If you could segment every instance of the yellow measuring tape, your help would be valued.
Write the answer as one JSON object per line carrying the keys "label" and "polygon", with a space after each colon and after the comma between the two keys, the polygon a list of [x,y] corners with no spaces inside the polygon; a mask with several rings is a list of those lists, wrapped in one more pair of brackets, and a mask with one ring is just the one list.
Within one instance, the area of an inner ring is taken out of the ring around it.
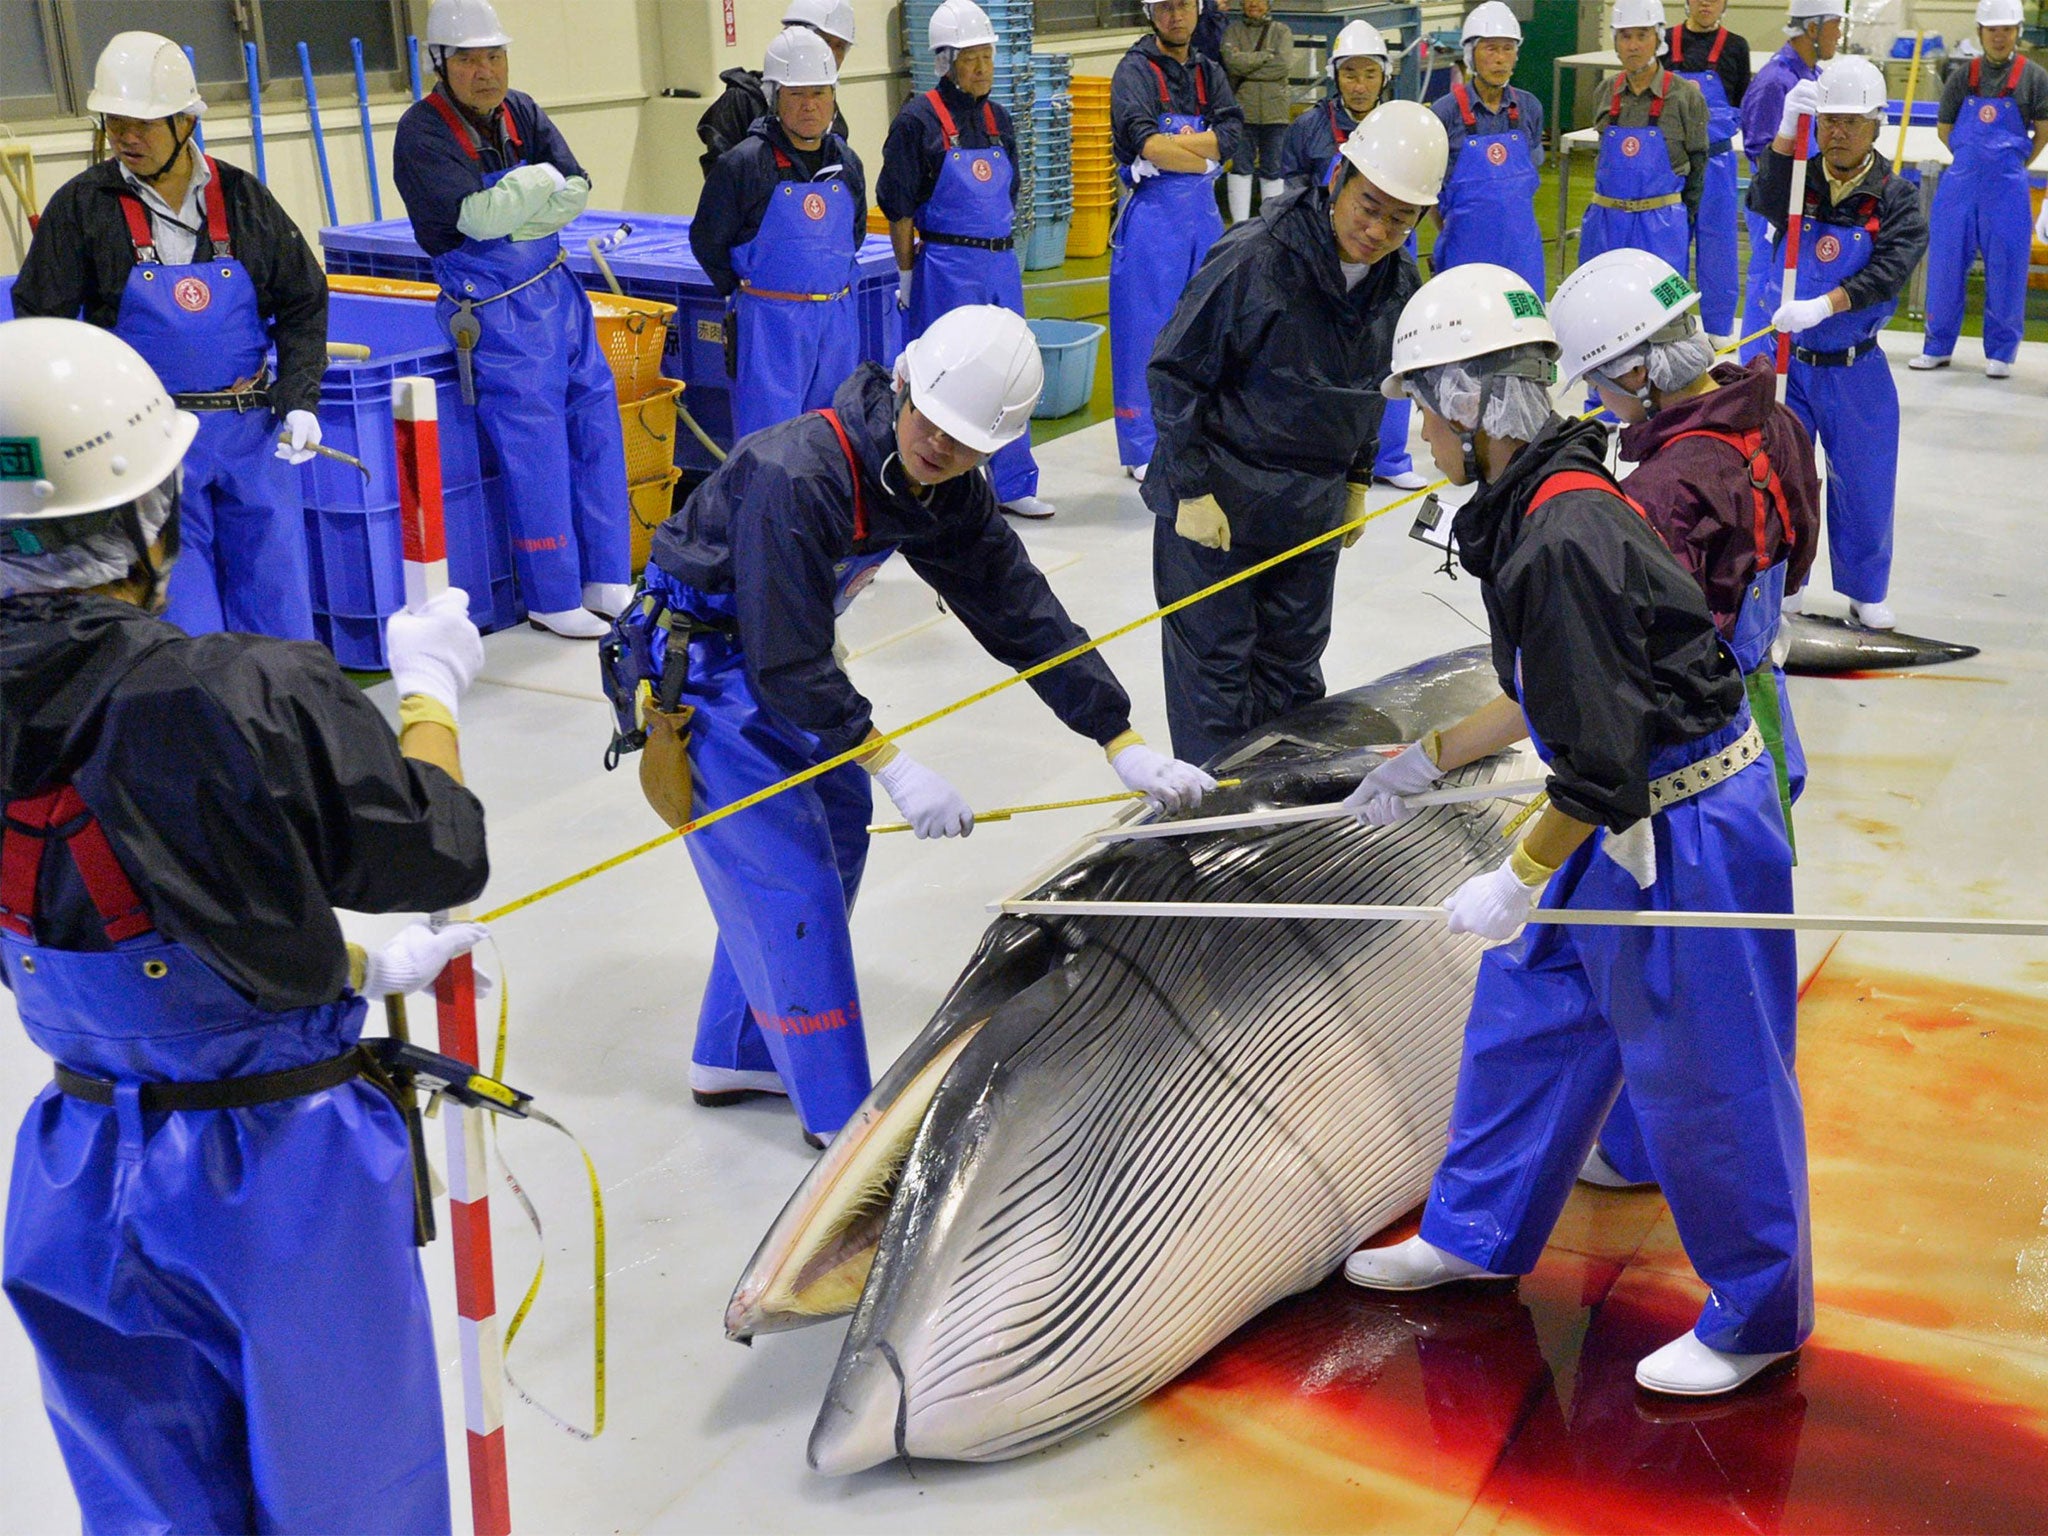
{"label": "yellow measuring tape", "polygon": [[[1003,821],[1018,815],[1112,804],[1144,798],[1143,792],[1125,791],[1105,795],[1053,802],[1018,805],[974,813],[975,824]],[[911,824],[906,822],[869,825],[866,830],[871,834],[901,833],[912,830]],[[1217,780],[1217,788],[1234,788],[1243,783],[1239,778]]]}
{"label": "yellow measuring tape", "polygon": [[[880,741],[891,743],[1080,657],[1257,576],[1307,552],[1346,537],[1390,513],[1411,504],[1450,483],[1442,478],[1377,510],[1340,525],[1084,643],[1027,668],[881,736]],[[672,842],[862,758],[874,750],[878,742],[865,741],[855,747],[718,808],[602,862],[484,913],[477,921],[490,924]],[[1720,349],[1715,355],[1728,356],[1749,342],[1772,333],[1767,326]],[[1596,409],[1579,414],[1584,421],[1599,413]]]}

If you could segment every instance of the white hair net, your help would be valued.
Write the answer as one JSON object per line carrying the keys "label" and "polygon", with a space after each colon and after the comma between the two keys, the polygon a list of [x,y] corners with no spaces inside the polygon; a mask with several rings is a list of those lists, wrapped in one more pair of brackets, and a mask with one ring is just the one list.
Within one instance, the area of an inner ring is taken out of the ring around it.
{"label": "white hair net", "polygon": [[938,76],[943,77],[950,75],[957,53],[956,49],[949,47],[942,47],[934,50],[935,65]]}
{"label": "white hair net", "polygon": [[1537,379],[1498,373],[1478,374],[1462,363],[1449,363],[1404,375],[1404,386],[1430,410],[1464,430],[1483,430],[1492,437],[1528,442],[1538,436],[1553,414],[1548,386]]}
{"label": "white hair net", "polygon": [[1691,384],[1713,367],[1715,356],[1712,341],[1703,330],[1695,329],[1684,336],[1666,341],[1654,339],[1621,357],[1607,361],[1592,371],[1611,382],[1640,366],[1646,368],[1650,385],[1659,392],[1668,394]]}
{"label": "white hair net", "polygon": [[[33,593],[85,589],[123,580],[138,561],[135,546],[117,519],[90,537],[35,555],[16,554],[0,544],[0,600]],[[145,541],[154,544],[176,505],[176,475],[136,500]]]}

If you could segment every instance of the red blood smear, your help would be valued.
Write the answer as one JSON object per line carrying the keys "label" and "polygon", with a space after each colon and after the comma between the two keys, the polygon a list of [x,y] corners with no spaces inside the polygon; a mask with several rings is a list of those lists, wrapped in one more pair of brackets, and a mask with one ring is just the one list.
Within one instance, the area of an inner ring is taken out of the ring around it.
{"label": "red blood smear", "polygon": [[[1372,1296],[1336,1280],[1272,1309],[1215,1350],[1170,1395],[1218,1393],[1248,1417],[1285,1405],[1291,1431],[1313,1435],[1313,1452],[1399,1472],[1442,1491],[1474,1490],[1481,1505],[1530,1524],[1568,1531],[2016,1532],[2048,1530],[2048,1434],[2034,1409],[1980,1399],[1940,1372],[1810,1343],[1797,1360],[1725,1400],[1692,1402],[1643,1394],[1632,1380],[1637,1359],[1679,1334],[1695,1318],[1698,1298],[1672,1280],[1623,1267],[1610,1260],[1549,1263],[1520,1287],[1468,1285],[1405,1297]],[[1577,1360],[1563,1392],[1549,1362]]]}

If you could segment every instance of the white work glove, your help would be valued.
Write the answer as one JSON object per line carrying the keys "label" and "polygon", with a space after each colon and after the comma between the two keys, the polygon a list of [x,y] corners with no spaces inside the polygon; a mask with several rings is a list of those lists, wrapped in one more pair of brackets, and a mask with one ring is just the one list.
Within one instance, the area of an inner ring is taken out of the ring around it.
{"label": "white work glove", "polygon": [[1784,300],[1773,314],[1773,325],[1776,330],[1796,335],[1814,327],[1831,317],[1835,312],[1831,298],[1827,294],[1811,298],[1796,298]]}
{"label": "white work glove", "polygon": [[1222,172],[1221,162],[1215,159],[1205,158],[1202,175],[1207,179],[1212,180]]}
{"label": "white work glove", "polygon": [[1194,765],[1165,755],[1141,743],[1136,743],[1120,750],[1111,761],[1111,766],[1127,789],[1145,795],[1162,810],[1175,811],[1196,808],[1207,792],[1217,787],[1216,779]]}
{"label": "white work glove", "polygon": [[1507,862],[1496,868],[1468,878],[1444,904],[1450,932],[1478,935],[1497,945],[1512,940],[1523,928],[1547,881],[1534,886],[1526,885]]}
{"label": "white work glove", "polygon": [[[437,930],[423,920],[416,920],[381,948],[366,952],[365,976],[359,994],[370,999],[419,992],[430,986],[453,958],[468,953],[487,937],[487,928],[473,922],[451,923]],[[486,973],[475,972],[475,995],[480,999],[488,995],[492,982]]]}
{"label": "white work glove", "polygon": [[285,435],[276,445],[275,457],[294,465],[309,461],[317,455],[312,451],[322,443],[322,431],[318,418],[314,413],[302,409],[289,411],[284,418],[282,428]]}
{"label": "white work glove", "polygon": [[1128,169],[1129,178],[1134,185],[1150,177],[1160,174],[1159,166],[1141,157],[1132,162]]}
{"label": "white work glove", "polygon": [[1230,528],[1227,516],[1214,496],[1205,495],[1194,499],[1179,501],[1174,529],[1178,535],[1204,547],[1225,551],[1230,548]]}
{"label": "white work glove", "polygon": [[1406,797],[1428,791],[1440,781],[1442,772],[1431,759],[1422,741],[1410,744],[1365,777],[1343,803],[1363,826],[1395,826],[1416,814]]}
{"label": "white work glove", "polygon": [[387,661],[399,696],[422,695],[435,699],[455,715],[462,696],[484,663],[480,633],[468,616],[468,596],[461,588],[450,587],[427,603],[419,613],[400,608],[386,620]]}
{"label": "white work glove", "polygon": [[897,303],[900,310],[906,311],[910,308],[914,268],[898,268]]}
{"label": "white work glove", "polygon": [[[1817,114],[1820,104],[1820,91],[1818,80],[1802,80],[1792,85],[1783,101],[1777,137],[1796,140],[1798,119],[1803,115],[1811,117]],[[1809,149],[1813,148],[1810,136]]]}
{"label": "white work glove", "polygon": [[919,839],[969,836],[974,824],[973,812],[965,800],[946,779],[901,752],[874,775]]}

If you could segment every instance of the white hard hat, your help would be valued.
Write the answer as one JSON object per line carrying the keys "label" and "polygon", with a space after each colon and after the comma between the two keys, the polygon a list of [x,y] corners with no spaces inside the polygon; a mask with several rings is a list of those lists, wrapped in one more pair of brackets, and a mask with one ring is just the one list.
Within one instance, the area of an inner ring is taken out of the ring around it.
{"label": "white hard hat", "polygon": [[425,40],[430,48],[455,49],[508,47],[513,39],[504,29],[490,0],[432,0],[428,15]]}
{"label": "white hard hat", "polygon": [[1861,56],[1839,56],[1822,67],[1820,74],[1818,115],[1867,116],[1882,121],[1886,113],[1888,90],[1884,76],[1877,66]]}
{"label": "white hard hat", "polygon": [[762,76],[764,83],[777,87],[805,87],[837,84],[838,68],[829,47],[817,33],[803,26],[793,26],[784,29],[769,45],[766,51]]}
{"label": "white hard hat", "polygon": [[1333,78],[1341,62],[1351,58],[1377,58],[1385,67],[1390,57],[1385,41],[1376,27],[1364,20],[1355,20],[1345,25],[1336,38],[1330,53],[1329,72]]}
{"label": "white hard hat", "polygon": [[1378,190],[1402,202],[1417,206],[1435,205],[1446,174],[1449,155],[1447,131],[1432,110],[1414,101],[1385,102],[1367,115],[1350,134],[1340,152],[1351,167],[1368,178]]}
{"label": "white hard hat", "polygon": [[1979,27],[2019,26],[2024,24],[2023,0],[1980,0],[1975,12],[1975,22]]}
{"label": "white hard hat", "polygon": [[1407,374],[1449,363],[1464,362],[1512,349],[1536,347],[1554,359],[1560,349],[1542,300],[1523,277],[1509,269],[1485,262],[1460,265],[1432,278],[1409,299],[1397,323],[1389,375],[1381,390],[1388,399],[1408,398],[1401,379]]}
{"label": "white hard hat", "polygon": [[972,0],[944,0],[933,13],[928,28],[928,45],[931,50],[950,49],[956,50],[998,43],[997,35],[987,14]]}
{"label": "white hard hat", "polygon": [[1611,23],[1613,30],[1641,27],[1656,28],[1661,35],[1666,30],[1666,18],[1662,0],[1614,0]]}
{"label": "white hard hat", "polygon": [[158,33],[126,30],[113,36],[99,55],[86,105],[88,112],[144,120],[164,119],[180,113],[199,117],[207,110],[198,88],[191,63],[180,46]]}
{"label": "white hard hat", "polygon": [[8,362],[0,372],[0,543],[29,554],[39,526],[123,506],[163,483],[176,470],[198,430],[198,417],[178,409],[152,369],[134,348],[107,329],[73,320],[33,318],[0,323],[0,353]]}
{"label": "white hard hat", "polygon": [[1561,353],[1562,382],[1569,384],[1606,363],[1625,355],[1677,324],[1687,335],[1694,326],[1683,321],[1700,303],[1699,291],[1667,262],[1648,251],[1618,247],[1598,255],[1575,269],[1555,291],[1548,310]]}
{"label": "white hard hat", "polygon": [[806,26],[830,35],[851,46],[856,42],[854,11],[850,0],[789,0],[780,22],[785,26]]}
{"label": "white hard hat", "polygon": [[917,410],[958,442],[980,453],[992,454],[1025,433],[1043,386],[1043,366],[1036,339],[1023,318],[1004,307],[971,304],[944,313],[906,347],[895,368]]}
{"label": "white hard hat", "polygon": [[1465,17],[1461,33],[1461,44],[1470,44],[1479,39],[1509,39],[1519,44],[1523,39],[1521,24],[1511,8],[1502,0],[1484,0]]}
{"label": "white hard hat", "polygon": [[1829,18],[1847,20],[1847,0],[1789,0],[1788,16],[1795,22],[1803,23],[1824,21]]}

